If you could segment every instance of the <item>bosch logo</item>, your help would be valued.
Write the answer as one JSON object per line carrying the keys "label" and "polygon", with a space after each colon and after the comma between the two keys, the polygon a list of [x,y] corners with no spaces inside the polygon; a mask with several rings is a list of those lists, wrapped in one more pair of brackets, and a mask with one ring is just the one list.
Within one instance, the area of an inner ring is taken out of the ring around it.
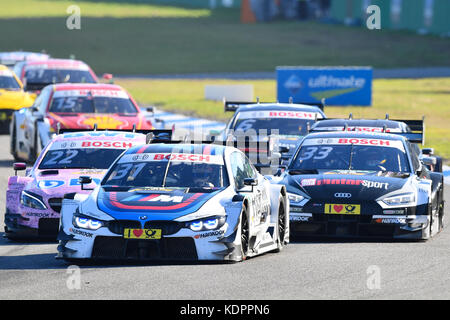
{"label": "bosch logo", "polygon": [[353,196],[349,193],[336,193],[335,192],[334,197],[339,198],[350,198]]}

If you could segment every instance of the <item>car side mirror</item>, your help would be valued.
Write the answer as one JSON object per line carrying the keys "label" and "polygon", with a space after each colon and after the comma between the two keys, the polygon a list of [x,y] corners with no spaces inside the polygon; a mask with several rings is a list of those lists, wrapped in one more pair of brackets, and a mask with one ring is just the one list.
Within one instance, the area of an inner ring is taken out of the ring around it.
{"label": "car side mirror", "polygon": [[111,84],[115,83],[114,82],[114,79],[112,74],[108,73],[106,73],[102,75],[102,77],[105,81],[106,80]]}
{"label": "car side mirror", "polygon": [[13,169],[15,170],[15,174],[17,177],[17,171],[21,171],[26,170],[26,163],[21,162],[17,162],[13,164]]}
{"label": "car side mirror", "polygon": [[81,190],[95,190],[92,188],[85,188],[84,185],[87,185],[92,183],[92,178],[88,176],[80,176],[78,180],[78,181],[81,186]]}
{"label": "car side mirror", "polygon": [[280,146],[278,150],[279,153],[288,153],[290,150],[290,148],[286,146]]}
{"label": "car side mirror", "polygon": [[432,170],[432,168],[436,165],[437,161],[436,158],[432,157],[423,157],[421,160],[422,164],[426,166],[428,169]]}
{"label": "car side mirror", "polygon": [[285,165],[280,165],[274,175],[275,176],[281,176],[281,175],[287,168],[287,166]]}
{"label": "car side mirror", "polygon": [[422,154],[427,155],[433,155],[434,153],[434,149],[432,148],[425,148],[421,150],[422,152]]}
{"label": "car side mirror", "polygon": [[244,181],[244,185],[247,186],[256,186],[258,183],[256,179],[254,178],[245,178]]}

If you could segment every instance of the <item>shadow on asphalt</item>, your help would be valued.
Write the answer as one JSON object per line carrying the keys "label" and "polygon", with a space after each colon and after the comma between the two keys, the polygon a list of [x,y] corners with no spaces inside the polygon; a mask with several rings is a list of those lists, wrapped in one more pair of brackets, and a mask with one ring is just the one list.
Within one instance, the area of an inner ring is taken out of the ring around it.
{"label": "shadow on asphalt", "polygon": [[14,239],[9,239],[6,237],[4,232],[0,232],[0,247],[5,246],[14,246],[35,245],[44,245],[55,244],[59,243],[55,240],[51,239],[47,239],[27,238]]}
{"label": "shadow on asphalt", "polygon": [[68,265],[62,261],[56,260],[55,257],[56,253],[48,253],[44,254],[34,254],[15,256],[0,256],[0,270],[43,270],[60,269],[64,269],[68,267]]}
{"label": "shadow on asphalt", "polygon": [[203,261],[151,261],[147,262],[133,261],[67,261],[60,259],[56,259],[56,252],[54,253],[38,254],[34,254],[15,256],[0,256],[0,270],[38,270],[65,269],[71,266],[77,266],[81,269],[93,269],[120,268],[143,267],[177,266],[190,266],[195,267],[201,265],[222,265],[233,264],[229,262]]}
{"label": "shadow on asphalt", "polygon": [[11,168],[11,176],[12,174],[13,176],[14,172],[12,168],[13,168],[14,160],[0,160],[0,167],[3,168]]}
{"label": "shadow on asphalt", "polygon": [[290,245],[293,244],[333,244],[352,243],[356,244],[361,243],[417,243],[426,242],[426,240],[404,239],[397,239],[375,238],[348,238],[342,237],[344,238],[328,237],[317,237],[295,236],[290,235]]}

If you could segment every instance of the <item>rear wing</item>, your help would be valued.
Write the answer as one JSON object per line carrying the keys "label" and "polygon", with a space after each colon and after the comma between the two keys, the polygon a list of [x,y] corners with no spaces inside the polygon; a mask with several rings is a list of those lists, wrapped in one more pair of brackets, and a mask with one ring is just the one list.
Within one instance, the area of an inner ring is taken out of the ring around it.
{"label": "rear wing", "polygon": [[[250,102],[230,101],[226,101],[226,99],[223,100],[224,107],[224,111],[227,112],[234,112],[239,108],[243,106],[262,103],[267,104],[275,104],[280,102],[260,102],[258,98],[256,102]],[[323,101],[319,103],[305,103],[301,102],[297,103],[294,104],[292,98],[291,100],[290,98],[289,103],[294,105],[299,104],[317,107],[322,111],[324,111],[324,101]]]}
{"label": "rear wing", "polygon": [[139,129],[138,130],[134,124],[132,129],[98,129],[96,124],[95,123],[94,128],[90,129],[86,128],[72,128],[68,129],[64,128],[60,128],[58,122],[58,126],[56,134],[60,135],[61,134],[69,133],[86,132],[112,131],[116,132],[137,133],[146,135],[153,134],[155,135],[168,134],[170,135],[169,139],[170,139],[172,134],[172,130],[152,129],[147,129],[143,130]]}
{"label": "rear wing", "polygon": [[346,120],[352,121],[353,120],[371,120],[375,121],[384,120],[388,120],[394,122],[401,122],[406,124],[410,131],[402,132],[395,132],[389,131],[387,125],[380,127],[380,131],[375,131],[381,133],[386,133],[404,136],[409,142],[425,145],[425,116],[420,120],[390,119],[387,113],[385,119],[354,119],[352,114],[350,114],[348,119],[336,118],[317,119],[317,122],[338,120],[342,121],[342,124],[336,125],[327,129],[320,129],[320,127],[313,127],[309,132],[340,131],[356,131],[355,129],[364,126],[359,126],[346,122]]}
{"label": "rear wing", "polygon": [[249,139],[235,140],[229,140],[225,141],[221,140],[200,140],[202,141],[186,139],[188,140],[164,140],[156,138],[151,139],[147,137],[147,144],[163,143],[168,144],[206,144],[222,146],[229,146],[234,147],[242,151],[259,171],[263,168],[269,168],[273,165],[278,166],[280,157],[274,150],[275,141],[270,138],[266,141],[250,141]]}

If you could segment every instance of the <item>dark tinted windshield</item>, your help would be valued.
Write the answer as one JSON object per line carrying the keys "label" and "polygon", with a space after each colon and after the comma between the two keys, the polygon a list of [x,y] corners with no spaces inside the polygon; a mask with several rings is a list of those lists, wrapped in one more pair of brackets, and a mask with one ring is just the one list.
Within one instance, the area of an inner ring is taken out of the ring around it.
{"label": "dark tinted windshield", "polygon": [[81,96],[77,97],[70,96],[68,97],[63,97],[53,98],[49,111],[49,112],[62,113],[111,113],[132,114],[136,114],[137,110],[133,104],[129,99],[108,97],[103,97]]}
{"label": "dark tinted windshield", "polygon": [[101,169],[108,169],[112,163],[125,149],[108,149],[86,148],[81,148],[79,149],[51,150],[46,153],[39,166],[39,169],[68,169],[72,168]]}
{"label": "dark tinted windshield", "polygon": [[11,89],[16,90],[20,89],[20,85],[19,84],[14,77],[10,76],[1,76],[0,74],[0,89]]}
{"label": "dark tinted windshield", "polygon": [[311,127],[312,126],[316,117],[322,118],[322,115],[312,112],[299,111],[293,110],[294,111],[270,110],[263,110],[259,111],[242,111],[237,114],[233,130],[240,130],[244,131],[253,130],[257,133],[261,130],[268,130],[267,134],[277,134],[286,135],[303,136],[307,134],[308,123]]}
{"label": "dark tinted windshield", "polygon": [[228,181],[224,165],[220,164],[203,163],[199,162],[169,161],[147,161],[139,162],[135,161],[125,162],[119,161],[106,175],[102,185],[126,187],[171,187],[194,188],[220,188],[228,186]]}
{"label": "dark tinted windshield", "polygon": [[91,74],[88,70],[76,70],[54,69],[45,69],[41,68],[39,69],[32,69],[26,70],[25,75],[26,80],[27,84],[40,83],[72,83],[94,83],[96,82]]}
{"label": "dark tinted windshield", "polygon": [[315,121],[296,119],[272,119],[249,119],[237,120],[234,130],[240,130],[247,131],[251,129],[255,130],[258,133],[262,129],[268,129],[267,134],[294,135],[299,136],[303,136],[307,134],[308,121],[311,126]]}
{"label": "dark tinted windshield", "polygon": [[[295,159],[290,166],[291,170],[351,170],[376,171],[410,172],[410,168],[407,155],[400,141],[391,141],[390,146],[385,145],[367,145],[367,142],[374,141],[381,141],[375,139],[371,140],[363,139],[333,139],[337,141],[346,140],[346,142],[337,144],[332,143],[328,143],[322,139],[307,139],[302,145]],[[357,143],[353,144],[349,143],[350,140],[363,141],[363,145]],[[320,140],[322,140],[321,143],[314,143]]]}

